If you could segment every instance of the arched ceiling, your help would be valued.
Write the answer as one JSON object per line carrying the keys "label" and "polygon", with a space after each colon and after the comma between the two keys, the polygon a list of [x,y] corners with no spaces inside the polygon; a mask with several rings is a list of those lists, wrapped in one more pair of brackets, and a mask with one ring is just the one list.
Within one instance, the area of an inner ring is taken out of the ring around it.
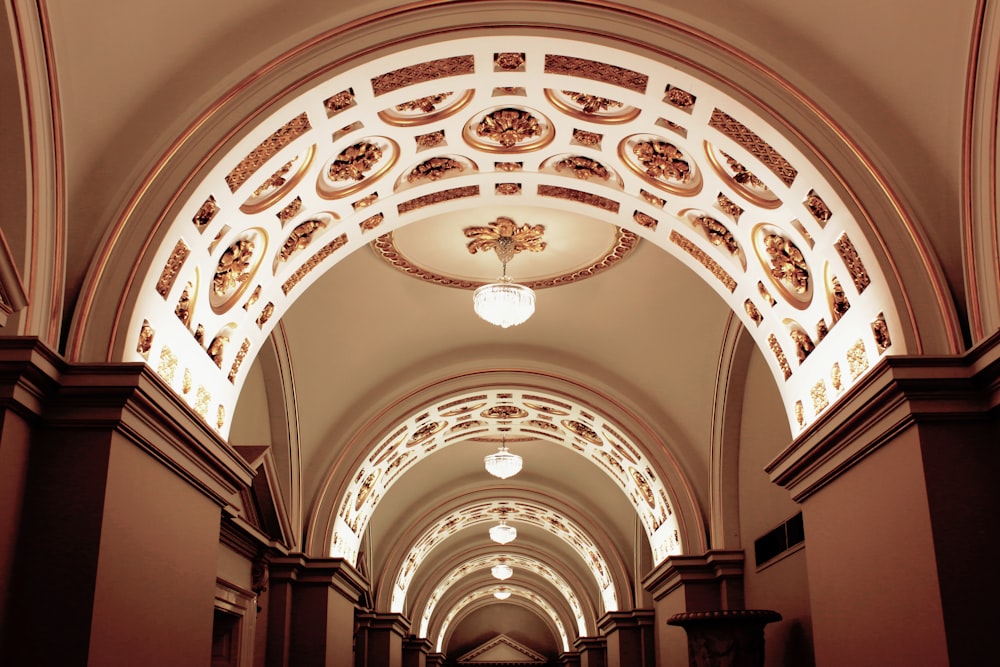
{"label": "arched ceiling", "polygon": [[[929,252],[919,222],[951,216],[957,199],[958,109],[972,5],[899,15],[898,3],[870,1],[807,8],[780,0],[744,4],[706,0],[693,9],[670,2],[603,3],[425,2],[398,8],[389,0],[359,4],[247,2],[237,19],[226,8],[181,1],[122,12],[116,3],[50,3],[46,26],[61,92],[66,200],[52,202],[78,221],[68,227],[68,357],[145,361],[233,444],[272,444],[299,547],[325,556],[338,508],[372,472],[361,465],[402,428],[404,444],[432,421],[424,412],[488,386],[492,398],[505,387],[552,392],[628,434],[666,481],[688,543],[703,551],[716,498],[710,480],[727,398],[749,390],[770,409],[742,417],[764,425],[783,446],[882,355],[948,347],[956,339],[947,294],[964,289],[952,261],[945,286],[932,257],[956,258],[960,241],[929,224]],[[640,579],[656,559],[634,503],[638,487],[545,436],[522,432],[512,444],[526,459],[522,474],[506,482],[490,479],[481,466],[501,430],[497,427],[421,456],[381,497],[357,539],[358,561],[388,611],[392,587],[420,536],[468,503],[533,502],[589,523],[621,580],[626,606],[640,603]],[[514,520],[522,536],[507,548],[490,546],[482,523],[457,530],[423,558],[407,593],[406,612],[435,642],[468,647],[486,611],[520,605],[547,624],[536,645],[571,644],[580,629],[568,589],[591,624],[603,607],[591,566],[553,533]],[[500,331],[473,316],[470,288],[498,275],[496,255],[469,252],[465,230],[504,218],[544,227],[545,251],[518,253],[509,273],[538,287],[538,312],[525,325]],[[539,569],[515,575],[513,600],[495,602],[485,563],[506,551]],[[734,339],[753,340],[756,373],[724,369]],[[14,251],[53,241],[34,229],[14,239]],[[108,31],[102,48],[77,24]],[[896,191],[894,181],[941,186]],[[842,132],[871,151],[860,156]],[[595,429],[608,452],[615,438]],[[931,304],[918,319],[912,303]],[[883,39],[887,24],[899,38]]]}

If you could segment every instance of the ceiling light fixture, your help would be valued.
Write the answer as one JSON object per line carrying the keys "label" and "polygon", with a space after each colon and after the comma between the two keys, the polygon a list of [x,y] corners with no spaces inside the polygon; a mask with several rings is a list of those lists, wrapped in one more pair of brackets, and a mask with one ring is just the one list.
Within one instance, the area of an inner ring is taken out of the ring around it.
{"label": "ceiling light fixture", "polygon": [[522,457],[518,455],[510,453],[505,443],[505,435],[502,435],[502,443],[498,452],[486,456],[484,459],[486,470],[492,475],[501,479],[506,479],[515,475],[522,470]]}
{"label": "ceiling light fixture", "polygon": [[494,597],[500,600],[505,600],[511,596],[511,591],[503,587],[501,587],[496,589],[493,593]]}
{"label": "ceiling light fixture", "polygon": [[489,532],[491,540],[500,544],[506,544],[512,541],[516,538],[517,534],[516,528],[512,526],[506,525],[506,518],[501,518],[499,524],[490,528]]}
{"label": "ceiling light fixture", "polygon": [[514,570],[501,559],[499,563],[491,568],[492,576],[502,581],[511,577]]}
{"label": "ceiling light fixture", "polygon": [[498,282],[485,284],[474,291],[474,310],[479,317],[492,324],[504,328],[521,324],[531,317],[535,309],[535,294],[529,287],[515,283],[506,273],[507,264],[516,252],[515,241],[512,236],[501,236],[497,239],[495,250],[502,263],[503,273]]}

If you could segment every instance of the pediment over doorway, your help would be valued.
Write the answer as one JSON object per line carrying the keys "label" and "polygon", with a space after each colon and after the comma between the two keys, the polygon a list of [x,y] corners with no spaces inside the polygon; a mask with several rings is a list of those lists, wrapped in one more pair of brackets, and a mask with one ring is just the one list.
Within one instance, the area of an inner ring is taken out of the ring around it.
{"label": "pediment over doorway", "polygon": [[548,662],[545,657],[515,641],[504,634],[499,634],[459,658],[456,663],[461,666],[492,667],[519,665],[542,665]]}

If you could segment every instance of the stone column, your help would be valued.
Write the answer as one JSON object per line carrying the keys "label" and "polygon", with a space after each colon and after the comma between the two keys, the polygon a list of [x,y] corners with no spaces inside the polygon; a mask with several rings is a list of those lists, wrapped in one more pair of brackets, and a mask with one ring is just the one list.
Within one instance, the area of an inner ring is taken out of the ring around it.
{"label": "stone column", "polygon": [[574,643],[576,649],[579,656],[579,667],[606,667],[607,663],[606,658],[606,640],[602,637],[578,637]]}
{"label": "stone column", "polygon": [[557,664],[561,667],[580,667],[580,657],[579,653],[575,651],[562,653],[557,660]]}
{"label": "stone column", "polygon": [[427,667],[428,663],[428,656],[431,652],[433,646],[429,639],[425,638],[420,638],[412,635],[403,640],[403,667]]}
{"label": "stone column", "polygon": [[[31,338],[0,341],[0,379],[6,399],[1,457],[16,464],[2,478],[15,484],[0,493],[4,505],[19,504],[20,522],[16,549],[3,574],[7,598],[0,649],[5,665],[171,666],[206,663],[210,661],[222,510],[233,495],[250,484],[254,472],[146,367],[135,364],[68,365]],[[26,472],[20,461],[26,443],[30,458]]]}
{"label": "stone column", "polygon": [[[409,621],[403,614],[370,612],[357,615],[359,622],[363,629],[366,654],[364,663],[364,667],[403,667],[403,644],[409,630]],[[360,634],[357,642],[362,641]]]}
{"label": "stone column", "polygon": [[361,574],[341,558],[309,558],[300,555],[273,558],[270,562],[267,667],[344,667],[354,664],[355,616],[361,596],[367,591],[368,584]]}
{"label": "stone column", "polygon": [[1000,583],[982,569],[982,555],[995,552],[995,525],[1000,509],[997,481],[1000,477],[1000,415],[1000,331],[978,349],[961,358],[886,357],[767,466],[772,480],[788,489],[802,506],[816,662],[819,667],[850,665],[987,665],[997,658],[988,638],[995,635]]}
{"label": "stone column", "polygon": [[439,653],[430,653],[427,657],[427,667],[441,667],[445,664],[446,658],[445,654]]}
{"label": "stone column", "polygon": [[609,612],[599,620],[598,629],[606,640],[607,667],[655,667],[655,612],[651,610],[633,610],[622,612]]}
{"label": "stone column", "polygon": [[689,667],[764,667],[765,650],[764,635],[764,626],[768,623],[781,620],[780,614],[767,610],[725,610],[715,611],[679,613],[668,619],[667,624],[683,627],[687,631],[689,656]]}
{"label": "stone column", "polygon": [[643,579],[643,586],[653,595],[656,624],[654,630],[657,665],[684,665],[688,659],[687,637],[681,628],[667,625],[665,620],[678,613],[744,608],[743,579],[744,555],[742,551],[726,550],[714,550],[699,556],[670,556]]}

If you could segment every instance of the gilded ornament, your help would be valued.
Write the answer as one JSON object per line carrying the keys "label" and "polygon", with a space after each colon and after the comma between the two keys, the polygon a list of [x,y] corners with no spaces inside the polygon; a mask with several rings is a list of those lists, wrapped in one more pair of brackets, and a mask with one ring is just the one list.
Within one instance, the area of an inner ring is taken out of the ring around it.
{"label": "gilded ornament", "polygon": [[640,93],[645,93],[648,82],[648,76],[635,71],[597,61],[574,57],[551,54],[546,54],[544,68],[546,74],[563,74],[613,84]]}
{"label": "gilded ornament", "polygon": [[148,360],[149,353],[151,349],[155,332],[148,320],[144,319],[143,323],[140,329],[136,350],[144,359]]}
{"label": "gilded ornament", "polygon": [[684,154],[675,145],[659,140],[638,141],[631,149],[647,175],[652,178],[687,183],[691,177],[691,171],[689,163],[684,159]]}
{"label": "gilded ornament", "polygon": [[261,293],[262,289],[262,285],[257,285],[252,293],[243,306],[243,310],[247,310],[257,302]]}
{"label": "gilded ornament", "polygon": [[211,401],[211,393],[203,386],[199,386],[196,393],[196,401],[195,399],[194,409],[197,414],[207,421],[208,408]]}
{"label": "gilded ornament", "polygon": [[445,133],[442,129],[438,131],[432,132],[416,136],[415,140],[418,150],[422,150],[438,146],[444,143],[445,139]]}
{"label": "gilded ornament", "polygon": [[740,184],[751,188],[755,190],[769,191],[767,185],[743,165],[727,153],[720,151],[724,157],[735,181]]}
{"label": "gilded ornament", "polygon": [[782,349],[777,339],[773,334],[769,334],[768,339],[768,344],[776,358],[785,380],[788,380],[792,374],[792,370]]}
{"label": "gilded ornament", "polygon": [[330,256],[337,250],[347,244],[348,239],[346,234],[341,234],[332,241],[321,248],[317,253],[313,255],[294,272],[282,285],[282,291],[286,295],[307,275],[323,261]]}
{"label": "gilded ornament", "polygon": [[841,370],[839,362],[834,362],[831,368],[831,383],[834,389],[839,392],[842,388],[842,383]]}
{"label": "gilded ornament", "polygon": [[193,336],[195,340],[199,345],[204,346],[205,342],[205,329],[203,324],[199,323],[196,327]]}
{"label": "gilded ornament", "polygon": [[583,112],[587,114],[594,114],[612,109],[624,107],[623,103],[607,98],[571,91],[561,91],[578,105]]}
{"label": "gilded ornament", "polygon": [[207,352],[209,356],[216,365],[221,368],[225,347],[229,340],[229,336],[222,334],[214,338],[207,349]]}
{"label": "gilded ornament", "polygon": [[523,418],[528,416],[528,412],[517,406],[504,404],[497,404],[481,412],[479,415],[485,418],[506,420]]}
{"label": "gilded ornament", "polygon": [[828,399],[826,386],[824,380],[819,380],[812,388],[810,393],[813,401],[813,410],[815,415],[817,415],[829,406],[829,399]]}
{"label": "gilded ornament", "polygon": [[610,172],[600,163],[595,160],[582,156],[570,156],[555,163],[555,169],[557,172],[568,171],[581,180],[588,180],[592,178],[597,178],[607,181],[610,177]]}
{"label": "gilded ornament", "polygon": [[407,86],[444,77],[475,73],[474,56],[470,55],[462,55],[428,61],[423,63],[398,69],[372,78],[371,82],[373,91],[376,96],[382,95]]}
{"label": "gilded ornament", "polygon": [[156,291],[165,299],[167,298],[185,261],[190,254],[190,250],[183,240],[178,240],[166,263],[156,284]]}
{"label": "gilded ornament", "polygon": [[264,307],[259,315],[256,320],[258,327],[262,329],[264,324],[268,321],[273,314],[275,307],[273,302],[268,302]]}
{"label": "gilded ornament", "polygon": [[795,403],[795,414],[797,423],[800,428],[805,425],[804,414],[804,409],[803,404],[801,400],[797,400]]}
{"label": "gilded ornament", "polygon": [[879,354],[883,353],[892,345],[887,323],[885,319],[884,313],[879,313],[876,319],[871,322],[871,327],[875,340]]}
{"label": "gilded ornament", "polygon": [[573,129],[573,141],[584,146],[599,148],[603,137],[602,134],[579,129]]}
{"label": "gilded ornament", "polygon": [[633,213],[633,219],[639,224],[644,227],[653,230],[657,229],[658,220],[647,214],[637,210]]}
{"label": "gilded ornament", "polygon": [[210,195],[201,206],[193,218],[192,221],[196,227],[200,232],[204,230],[220,210],[213,195]]}
{"label": "gilded ornament", "polygon": [[191,372],[189,368],[185,368],[183,373],[182,380],[182,394],[187,394],[191,391],[193,378]]}
{"label": "gilded ornament", "polygon": [[791,186],[797,175],[797,170],[771,146],[758,135],[747,127],[727,114],[718,109],[714,109],[708,125],[718,130],[740,145],[767,167],[787,186]]}
{"label": "gilded ornament", "polygon": [[671,231],[670,240],[684,250],[715,276],[726,288],[729,292],[734,292],[737,286],[736,280],[712,258],[699,247],[684,236],[679,234],[675,231]]}
{"label": "gilded ornament", "polygon": [[213,255],[218,244],[222,239],[226,235],[227,235],[231,228],[226,224],[216,235],[213,239],[208,246],[208,252]]}
{"label": "gilded ornament", "polygon": [[354,105],[355,103],[355,95],[352,88],[348,88],[324,100],[323,104],[327,112],[328,116],[332,116]]}
{"label": "gilded ornament", "polygon": [[859,338],[851,348],[849,348],[846,355],[851,376],[852,379],[857,379],[868,367],[868,360],[866,350],[863,341]]}
{"label": "gilded ornament", "polygon": [[603,445],[603,441],[598,433],[588,425],[578,420],[571,420],[567,419],[560,422],[569,431],[596,445]]}
{"label": "gilded ornament", "polygon": [[810,190],[804,202],[806,207],[821,226],[824,226],[832,216],[830,209],[814,190]]}
{"label": "gilded ornament", "polygon": [[228,186],[233,193],[274,155],[297,138],[312,129],[307,114],[303,112],[270,135],[239,163],[225,178]]}
{"label": "gilded ornament", "polygon": [[720,192],[717,197],[717,204],[720,210],[732,218],[737,222],[744,211],[741,207],[731,200],[724,194]]}
{"label": "gilded ornament", "polygon": [[586,192],[564,187],[540,184],[537,188],[537,194],[540,196],[548,196],[586,204],[592,206],[614,213],[618,212],[620,205],[617,201]]}
{"label": "gilded ornament", "polygon": [[192,303],[191,298],[191,291],[193,291],[193,285],[189,281],[185,286],[175,308],[174,313],[186,328],[190,328]]}
{"label": "gilded ornament", "polygon": [[477,136],[486,138],[497,143],[506,148],[511,148],[534,137],[541,136],[542,129],[537,118],[528,112],[512,108],[503,108],[488,114],[481,120],[476,129]]}
{"label": "gilded ornament", "polygon": [[395,105],[396,110],[400,112],[415,112],[430,113],[436,111],[438,106],[454,93],[446,92],[420,98]]}
{"label": "gilded ornament", "polygon": [[656,502],[655,496],[645,477],[638,471],[630,466],[629,471],[633,480],[640,492],[642,497],[650,508],[655,508]]}
{"label": "gilded ornament", "polygon": [[[225,410],[224,405],[220,404],[217,406],[216,425],[218,429],[222,429],[225,423]],[[255,590],[261,591],[265,589],[261,588],[257,589],[255,585]]]}
{"label": "gilded ornament", "polygon": [[821,319],[817,322],[816,331],[816,342],[818,343],[824,339],[829,333],[829,329],[824,318],[819,318]]}
{"label": "gilded ornament", "polygon": [[314,218],[302,223],[295,227],[283,244],[278,254],[277,261],[284,262],[288,260],[294,252],[305,249],[312,241],[318,231],[323,229],[328,225],[325,221]]}
{"label": "gilded ornament", "polygon": [[835,247],[847,267],[856,288],[859,294],[863,293],[871,281],[858,252],[846,233],[841,235],[835,243]]}
{"label": "gilded ornament", "polygon": [[291,202],[276,214],[279,221],[283,225],[300,213],[302,208],[302,202],[301,197],[295,197]]}
{"label": "gilded ornament", "polygon": [[497,183],[495,186],[495,193],[501,195],[516,195],[521,193],[521,184],[506,182],[504,183]]}
{"label": "gilded ornament", "polygon": [[339,154],[329,166],[328,171],[328,177],[334,181],[360,181],[365,178],[365,172],[372,170],[382,157],[382,149],[375,144],[367,142],[360,142],[349,147]]}
{"label": "gilded ornament", "polygon": [[664,101],[676,107],[686,110],[690,110],[695,105],[696,97],[690,93],[682,89],[671,86],[666,87]]}
{"label": "gilded ornament", "polygon": [[425,441],[446,427],[449,423],[445,421],[440,422],[434,421],[430,421],[417,428],[412,434],[406,443],[405,447],[413,447]]}
{"label": "gilded ornament", "polygon": [[795,346],[797,357],[800,365],[804,361],[815,348],[815,345],[807,333],[799,327],[795,326],[790,329],[789,334]]}
{"label": "gilded ornament", "polygon": [[467,244],[468,251],[472,254],[482,251],[496,250],[498,253],[507,249],[503,247],[504,239],[511,239],[507,260],[511,258],[517,253],[522,251],[539,252],[543,251],[547,245],[543,238],[545,229],[543,225],[518,224],[510,218],[500,216],[494,221],[485,226],[468,227],[463,230],[465,237],[471,239]]}
{"label": "gilded ornament", "polygon": [[358,200],[352,203],[353,210],[357,211],[368,207],[374,203],[378,198],[378,192],[373,192]]}
{"label": "gilded ornament", "polygon": [[460,173],[465,170],[465,166],[459,161],[452,158],[437,156],[429,159],[413,168],[407,176],[407,182],[412,183],[424,180],[433,182],[450,175],[455,175],[448,172],[455,172]]}
{"label": "gilded ornament", "polygon": [[479,196],[479,185],[470,185],[438,191],[412,199],[397,205],[397,212],[401,214],[430,205],[461,198]]}
{"label": "gilded ornament", "polygon": [[640,194],[644,200],[653,205],[661,209],[665,206],[666,202],[665,200],[641,188]]}
{"label": "gilded ornament", "polygon": [[761,296],[765,299],[770,306],[776,305],[776,301],[770,293],[762,282],[758,281],[758,291]]}
{"label": "gilded ornament", "polygon": [[506,53],[498,53],[494,54],[494,62],[496,70],[507,71],[516,71],[524,67],[526,59],[524,53],[514,53],[508,52]]}
{"label": "gilded ornament", "polygon": [[375,483],[381,473],[381,470],[376,470],[370,474],[360,486],[354,505],[354,510],[355,512],[359,511],[364,504],[365,501],[374,489]]}
{"label": "gilded ornament", "polygon": [[792,241],[777,233],[764,233],[761,240],[762,250],[769,259],[771,267],[769,272],[772,277],[784,285],[793,293],[799,295],[808,294],[810,287],[810,274],[808,266],[801,251]]}
{"label": "gilded ornament", "polygon": [[739,250],[739,245],[735,238],[725,225],[710,216],[699,216],[694,219],[694,223],[702,228],[705,232],[709,241],[712,245],[725,247],[726,250],[732,254],[738,254]]}
{"label": "gilded ornament", "polygon": [[251,344],[249,339],[244,339],[239,350],[238,351],[232,364],[227,378],[230,383],[235,383],[235,379],[248,352]]}
{"label": "gilded ornament", "polygon": [[252,192],[252,197],[259,198],[284,186],[288,181],[287,176],[297,159],[297,156],[294,160],[288,161]]}
{"label": "gilded ornament", "polygon": [[758,326],[763,320],[763,316],[757,307],[750,299],[745,299],[744,306],[745,310],[749,318]]}
{"label": "gilded ornament", "polygon": [[494,166],[496,170],[506,172],[510,172],[521,171],[523,168],[523,163],[519,162],[496,162]]}
{"label": "gilded ornament", "polygon": [[157,368],[157,373],[168,385],[173,385],[174,378],[179,361],[177,356],[168,346],[164,345],[161,349],[160,356]]}
{"label": "gilded ornament", "polygon": [[384,221],[384,215],[380,213],[372,216],[359,223],[359,226],[362,231],[370,231],[378,227]]}
{"label": "gilded ornament", "polygon": [[250,278],[250,270],[255,249],[254,243],[247,239],[240,239],[230,246],[222,255],[217,266],[213,279],[213,289],[216,295],[223,297],[227,296],[231,291],[244,285]]}

